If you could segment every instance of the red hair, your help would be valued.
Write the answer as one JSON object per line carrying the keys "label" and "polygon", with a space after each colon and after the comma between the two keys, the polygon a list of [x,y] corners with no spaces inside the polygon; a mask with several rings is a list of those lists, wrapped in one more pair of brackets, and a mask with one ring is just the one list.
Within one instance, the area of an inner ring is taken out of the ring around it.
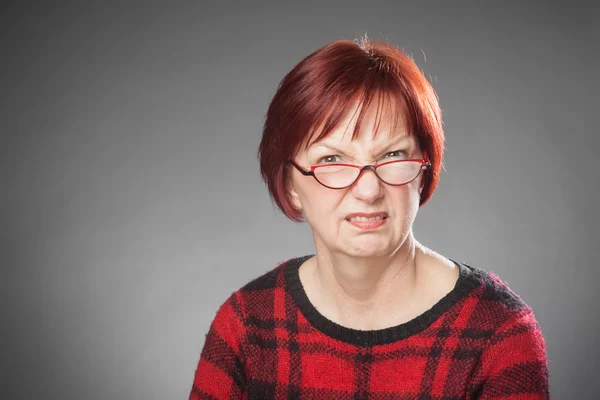
{"label": "red hair", "polygon": [[[294,208],[289,198],[290,160],[294,158],[302,147],[326,137],[339,123],[358,99],[360,112],[351,138],[357,137],[364,114],[375,97],[378,101],[378,106],[396,104],[401,107],[391,108],[394,129],[401,116],[405,122],[408,135],[415,135],[422,150],[427,152],[432,165],[422,178],[424,183],[421,195],[420,206],[427,202],[438,184],[444,149],[444,134],[442,124],[442,115],[434,89],[410,56],[390,44],[380,41],[369,41],[366,37],[359,42],[347,40],[334,41],[320,48],[298,63],[282,80],[268,108],[258,153],[261,175],[267,185],[271,198],[289,219],[298,222],[303,221],[302,213]],[[318,137],[310,141],[318,128],[322,129]]]}

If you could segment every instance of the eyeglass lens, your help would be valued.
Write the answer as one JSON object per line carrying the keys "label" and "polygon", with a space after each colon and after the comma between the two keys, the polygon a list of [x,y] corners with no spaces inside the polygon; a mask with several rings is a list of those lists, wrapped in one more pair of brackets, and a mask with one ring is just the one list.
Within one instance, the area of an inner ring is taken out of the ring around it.
{"label": "eyeglass lens", "polygon": [[[396,162],[383,165],[377,167],[377,173],[386,183],[394,185],[399,185],[407,183],[416,178],[421,169],[421,163],[417,161],[404,161],[402,162]],[[314,170],[315,177],[323,184],[330,187],[345,187],[351,185],[356,179],[360,173],[360,169],[355,167],[335,165],[329,166],[320,166]]]}

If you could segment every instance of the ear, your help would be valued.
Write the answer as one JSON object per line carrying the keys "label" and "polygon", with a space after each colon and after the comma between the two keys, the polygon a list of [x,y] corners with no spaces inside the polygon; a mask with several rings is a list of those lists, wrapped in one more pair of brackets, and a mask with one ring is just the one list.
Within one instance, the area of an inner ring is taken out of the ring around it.
{"label": "ear", "polygon": [[302,205],[298,194],[292,182],[289,185],[288,191],[291,202],[294,208],[299,211],[302,211]]}

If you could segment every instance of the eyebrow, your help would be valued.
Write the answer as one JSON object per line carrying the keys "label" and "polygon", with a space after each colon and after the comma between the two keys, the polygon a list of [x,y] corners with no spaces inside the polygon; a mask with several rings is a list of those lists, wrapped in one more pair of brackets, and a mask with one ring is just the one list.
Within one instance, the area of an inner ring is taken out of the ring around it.
{"label": "eyebrow", "polygon": [[[338,148],[332,144],[329,144],[325,141],[321,142],[314,143],[312,147],[314,146],[318,148],[326,148],[334,151],[339,153],[346,154],[346,152],[345,151]],[[384,152],[394,147],[399,145],[405,141],[408,141],[411,137],[407,135],[406,136],[402,136],[401,138],[394,141],[390,144],[386,145],[383,149],[379,151],[379,153]]]}

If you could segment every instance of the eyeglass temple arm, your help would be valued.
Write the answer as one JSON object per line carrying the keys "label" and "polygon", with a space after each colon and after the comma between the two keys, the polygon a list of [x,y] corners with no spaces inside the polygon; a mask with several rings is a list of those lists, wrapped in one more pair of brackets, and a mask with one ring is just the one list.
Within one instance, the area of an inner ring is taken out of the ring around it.
{"label": "eyeglass temple arm", "polygon": [[307,176],[314,176],[314,172],[312,171],[307,171],[302,168],[296,164],[293,160],[290,160],[289,163],[290,163],[300,172],[304,175]]}
{"label": "eyeglass temple arm", "polygon": [[428,169],[432,167],[431,163],[427,154],[427,151],[424,151],[424,160],[425,164],[423,166],[422,164],[422,169]]}

